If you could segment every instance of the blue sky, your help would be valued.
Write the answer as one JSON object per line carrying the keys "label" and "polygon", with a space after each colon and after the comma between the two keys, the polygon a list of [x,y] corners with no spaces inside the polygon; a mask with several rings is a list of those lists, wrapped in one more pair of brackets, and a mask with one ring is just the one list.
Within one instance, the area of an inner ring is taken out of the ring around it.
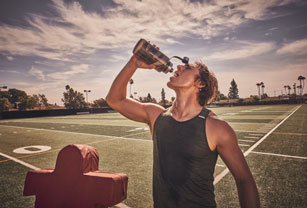
{"label": "blue sky", "polygon": [[[256,83],[265,82],[265,92],[272,96],[281,94],[284,85],[300,84],[297,79],[299,75],[307,77],[307,5],[307,1],[283,0],[205,0],[201,1],[171,0],[81,0],[77,1],[67,0],[29,0],[25,1],[13,0],[0,0],[0,85],[24,90],[29,94],[44,93],[50,102],[62,105],[61,99],[67,84],[78,91],[91,90],[89,101],[106,96],[113,80],[131,56],[134,45],[141,37],[159,45],[161,51],[167,55],[189,56],[191,61],[202,61],[213,71],[218,79],[220,91],[227,95],[231,80],[235,79],[238,85],[240,98],[258,94]],[[140,68],[133,77],[132,92],[137,92],[136,96],[145,96],[149,93],[160,101],[162,87],[166,92],[166,98],[170,99],[174,94],[166,85],[170,75]]]}

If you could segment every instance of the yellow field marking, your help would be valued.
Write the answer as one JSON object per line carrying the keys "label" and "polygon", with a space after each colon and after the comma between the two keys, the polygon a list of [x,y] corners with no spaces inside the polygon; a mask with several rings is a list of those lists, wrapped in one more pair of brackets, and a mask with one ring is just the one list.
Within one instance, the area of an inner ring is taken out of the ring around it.
{"label": "yellow field marking", "polygon": [[298,133],[286,132],[273,132],[272,134],[288,135],[290,135],[303,136],[307,136],[307,134],[302,133]]}

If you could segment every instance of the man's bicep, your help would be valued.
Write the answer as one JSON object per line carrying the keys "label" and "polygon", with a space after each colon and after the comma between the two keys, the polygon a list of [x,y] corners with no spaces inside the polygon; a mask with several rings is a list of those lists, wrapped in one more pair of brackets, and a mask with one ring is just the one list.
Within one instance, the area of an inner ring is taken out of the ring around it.
{"label": "man's bicep", "polygon": [[123,100],[115,106],[112,106],[112,108],[126,117],[132,120],[145,123],[150,124],[151,116],[151,112],[161,108],[163,107],[158,107],[157,105],[145,103],[141,103],[137,101],[130,98],[127,98]]}

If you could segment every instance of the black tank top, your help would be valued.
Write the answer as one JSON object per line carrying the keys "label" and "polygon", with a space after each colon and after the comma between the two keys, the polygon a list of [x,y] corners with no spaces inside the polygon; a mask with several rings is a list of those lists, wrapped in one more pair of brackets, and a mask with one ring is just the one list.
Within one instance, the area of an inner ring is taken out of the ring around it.
{"label": "black tank top", "polygon": [[213,182],[214,180],[214,170],[218,154],[210,149],[207,141],[205,125],[206,119],[210,111],[203,107],[201,112],[195,117],[189,120],[181,122],[177,121],[172,117],[169,109],[160,114],[154,124],[153,141],[154,162],[153,169],[153,190],[154,208],[195,208],[216,207]]}

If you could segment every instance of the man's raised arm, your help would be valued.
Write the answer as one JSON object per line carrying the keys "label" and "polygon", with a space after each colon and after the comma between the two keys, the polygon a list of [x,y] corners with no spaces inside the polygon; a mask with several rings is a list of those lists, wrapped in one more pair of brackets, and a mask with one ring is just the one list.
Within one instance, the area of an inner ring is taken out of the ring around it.
{"label": "man's raised arm", "polygon": [[149,124],[151,128],[152,119],[155,115],[164,109],[160,106],[152,104],[144,104],[130,98],[127,98],[126,92],[128,83],[132,76],[135,72],[137,68],[145,68],[150,69],[154,68],[154,65],[148,65],[146,64],[135,56],[132,56],[128,63],[124,67],[114,80],[106,98],[106,100],[109,106],[126,117],[132,120]]}

